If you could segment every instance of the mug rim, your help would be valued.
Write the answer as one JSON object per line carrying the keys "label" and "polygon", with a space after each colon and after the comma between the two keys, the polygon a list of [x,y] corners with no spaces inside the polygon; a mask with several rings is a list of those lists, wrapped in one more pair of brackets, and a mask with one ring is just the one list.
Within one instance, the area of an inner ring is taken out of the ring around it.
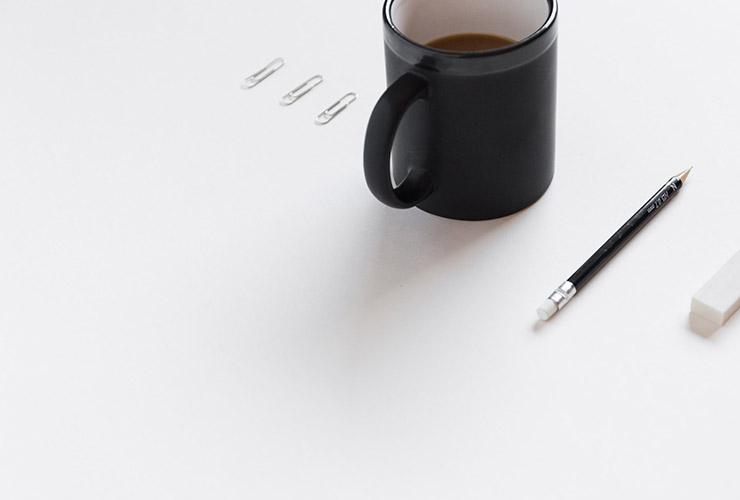
{"label": "mug rim", "polygon": [[534,42],[542,36],[555,24],[558,14],[558,0],[546,0],[550,6],[550,12],[546,21],[536,30],[531,34],[519,41],[501,48],[479,51],[464,52],[452,51],[434,48],[417,42],[406,36],[398,27],[394,22],[391,13],[391,8],[396,0],[385,0],[385,4],[383,10],[384,21],[389,28],[406,42],[414,46],[419,49],[435,54],[436,57],[442,56],[454,59],[479,59],[513,52]]}

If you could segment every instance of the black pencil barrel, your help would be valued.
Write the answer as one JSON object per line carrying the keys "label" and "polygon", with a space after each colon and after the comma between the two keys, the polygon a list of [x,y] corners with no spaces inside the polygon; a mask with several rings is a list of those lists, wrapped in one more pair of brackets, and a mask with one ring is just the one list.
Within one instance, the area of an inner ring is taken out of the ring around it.
{"label": "black pencil barrel", "polygon": [[673,178],[662,188],[625,224],[568,280],[579,291],[630,242],[676,195],[683,186],[683,182],[678,178]]}

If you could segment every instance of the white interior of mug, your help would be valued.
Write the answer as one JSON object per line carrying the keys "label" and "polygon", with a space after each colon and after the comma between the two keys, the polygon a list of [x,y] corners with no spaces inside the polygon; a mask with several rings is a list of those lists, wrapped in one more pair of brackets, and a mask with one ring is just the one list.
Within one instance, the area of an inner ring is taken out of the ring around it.
{"label": "white interior of mug", "polygon": [[392,22],[401,33],[411,40],[422,45],[446,36],[468,33],[492,34],[507,38],[518,42],[525,39],[539,30],[548,20],[552,8],[548,0],[394,0],[391,5],[389,14]]}

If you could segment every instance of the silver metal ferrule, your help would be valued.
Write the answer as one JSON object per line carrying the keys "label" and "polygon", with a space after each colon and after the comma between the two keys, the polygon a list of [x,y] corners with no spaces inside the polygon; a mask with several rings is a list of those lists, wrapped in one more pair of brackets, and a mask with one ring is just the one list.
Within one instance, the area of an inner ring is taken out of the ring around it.
{"label": "silver metal ferrule", "polygon": [[570,282],[565,281],[548,299],[555,303],[559,311],[563,309],[575,296],[577,292],[576,287]]}

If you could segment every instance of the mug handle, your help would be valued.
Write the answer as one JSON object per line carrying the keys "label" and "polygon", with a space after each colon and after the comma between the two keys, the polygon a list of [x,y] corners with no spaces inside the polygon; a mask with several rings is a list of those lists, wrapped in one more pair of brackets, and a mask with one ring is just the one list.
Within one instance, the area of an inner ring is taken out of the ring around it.
{"label": "mug handle", "polygon": [[395,189],[392,184],[390,164],[393,142],[401,120],[409,108],[417,101],[427,98],[428,81],[414,73],[406,73],[393,83],[380,98],[370,118],[366,136],[364,154],[364,167],[367,184],[371,191],[380,201],[393,208],[410,208],[416,206],[429,196],[433,190],[432,175],[426,170],[418,166],[411,166],[406,177]]}

